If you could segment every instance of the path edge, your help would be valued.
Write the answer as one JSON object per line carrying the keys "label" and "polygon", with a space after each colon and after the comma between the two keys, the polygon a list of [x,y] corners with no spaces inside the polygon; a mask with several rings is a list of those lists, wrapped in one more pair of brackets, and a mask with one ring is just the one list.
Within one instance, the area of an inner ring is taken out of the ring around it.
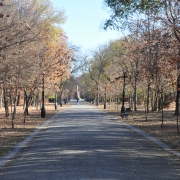
{"label": "path edge", "polygon": [[63,111],[60,111],[56,113],[48,119],[41,125],[37,128],[29,135],[22,141],[15,145],[13,149],[13,150],[10,151],[7,155],[0,158],[0,168],[1,168],[10,160],[24,147],[37,135],[40,131],[46,128],[49,124],[50,123],[54,120],[55,116],[58,116],[56,115],[60,113]]}
{"label": "path edge", "polygon": [[[133,131],[149,140],[157,145],[166,151],[178,157],[179,159],[180,157],[180,152],[176,152],[178,151],[172,149],[166,144],[160,140],[154,137],[142,130],[134,126],[123,122],[120,118],[116,117],[117,118],[119,119],[121,124],[125,126],[129,129],[133,130]],[[108,117],[109,115],[111,120],[112,118],[111,119],[112,115],[107,114],[109,113],[102,111],[104,110],[97,109],[100,111],[108,115]],[[114,117],[116,116],[112,116]]]}

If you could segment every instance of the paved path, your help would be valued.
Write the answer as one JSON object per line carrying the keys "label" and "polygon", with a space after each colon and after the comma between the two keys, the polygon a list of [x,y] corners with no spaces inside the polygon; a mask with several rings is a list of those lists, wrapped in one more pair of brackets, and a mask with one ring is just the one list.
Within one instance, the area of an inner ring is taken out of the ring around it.
{"label": "paved path", "polygon": [[149,140],[129,129],[119,121],[121,120],[111,119],[110,116],[98,110],[93,106],[81,101],[79,106],[74,102],[72,102],[68,109],[57,114],[56,115],[46,129],[42,130],[34,139],[29,142],[27,146],[20,151],[16,156],[3,167],[1,169],[0,180],[75,180],[156,180],[160,179],[165,180],[180,180],[180,160],[173,155],[167,152]]}

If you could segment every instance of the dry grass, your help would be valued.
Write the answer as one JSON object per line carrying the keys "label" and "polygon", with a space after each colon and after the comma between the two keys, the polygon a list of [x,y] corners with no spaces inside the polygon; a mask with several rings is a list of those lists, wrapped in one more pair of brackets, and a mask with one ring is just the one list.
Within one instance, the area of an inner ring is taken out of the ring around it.
{"label": "dry grass", "polygon": [[46,112],[46,116],[45,118],[41,118],[41,114],[40,110],[37,110],[33,107],[29,107],[29,114],[30,115],[26,116],[26,120],[24,124],[23,108],[22,106],[18,106],[17,109],[17,115],[15,120],[14,121],[14,128],[12,128],[12,124],[11,115],[9,118],[5,119],[4,110],[4,108],[1,108],[0,111],[0,157],[7,155],[10,150],[12,150],[15,145],[25,139],[25,137],[32,133],[34,130],[42,124],[53,115],[59,111],[60,110],[66,108],[67,105],[64,105],[57,110],[54,110],[54,104],[52,104],[48,103],[50,104],[45,104]]}
{"label": "dry grass", "polygon": [[[120,115],[120,106],[118,107],[119,111],[117,111],[117,107],[113,106],[107,106],[106,110],[102,109],[105,107],[103,105],[99,105],[101,106],[97,107],[113,116],[115,116],[119,118],[124,122],[130,124],[143,130],[149,134],[159,139],[170,146],[171,148],[175,150],[180,151],[180,135],[178,134],[177,127],[177,116],[174,115],[174,111],[175,107],[173,106],[172,105],[164,109],[164,122],[162,127],[161,128],[162,120],[162,112],[151,112],[147,114],[147,121],[144,109],[142,106],[138,106],[138,111],[134,112],[136,111],[128,112],[128,115],[129,113],[128,119],[122,119]],[[179,119],[179,123],[180,125],[180,121]]]}

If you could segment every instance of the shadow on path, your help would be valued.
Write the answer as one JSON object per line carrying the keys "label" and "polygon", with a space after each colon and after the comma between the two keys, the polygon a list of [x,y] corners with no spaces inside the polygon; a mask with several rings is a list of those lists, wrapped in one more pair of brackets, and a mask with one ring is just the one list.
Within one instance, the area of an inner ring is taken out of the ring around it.
{"label": "shadow on path", "polygon": [[14,159],[1,169],[0,179],[7,180],[11,179],[26,180],[63,180],[67,179],[72,180],[98,180],[102,179],[109,180],[132,179],[137,180],[151,179],[155,180],[159,179],[168,180],[172,179],[175,180],[180,180],[180,162],[178,158],[168,153],[152,142],[147,140],[142,136],[129,129],[118,121],[111,120],[110,116],[104,113],[87,103],[81,101],[78,106],[73,100],[68,108],[68,109],[54,116],[53,120],[46,129],[42,131],[29,143],[27,147],[23,148]]}

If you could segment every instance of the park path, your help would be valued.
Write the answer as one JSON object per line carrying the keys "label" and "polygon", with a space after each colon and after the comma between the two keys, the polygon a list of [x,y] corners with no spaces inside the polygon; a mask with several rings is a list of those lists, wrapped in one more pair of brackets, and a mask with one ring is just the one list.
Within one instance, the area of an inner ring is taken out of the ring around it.
{"label": "park path", "polygon": [[67,109],[55,115],[52,120],[45,129],[40,132],[22,149],[18,153],[13,159],[0,169],[0,180],[85,180],[160,180],[158,179],[167,180],[180,180],[180,160],[173,155],[165,151],[157,145],[131,130],[120,121],[99,110],[94,106],[82,101],[77,105],[75,101],[71,101]]}

